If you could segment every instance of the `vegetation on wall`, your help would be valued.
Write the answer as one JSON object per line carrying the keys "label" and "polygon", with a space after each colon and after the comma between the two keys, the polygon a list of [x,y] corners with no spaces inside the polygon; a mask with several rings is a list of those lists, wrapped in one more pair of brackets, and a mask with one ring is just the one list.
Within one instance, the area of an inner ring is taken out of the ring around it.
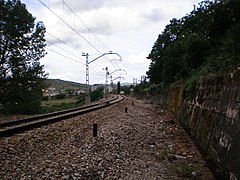
{"label": "vegetation on wall", "polygon": [[134,86],[133,90],[134,88],[134,95],[135,95],[142,98],[146,98],[147,95],[149,91],[149,88],[150,84],[146,82],[141,82],[143,83],[138,84],[135,86]]}
{"label": "vegetation on wall", "polygon": [[158,37],[148,57],[151,61],[151,63],[147,74],[151,84],[161,84],[165,87],[167,87],[172,83],[185,78],[185,89],[186,93],[193,91],[197,82],[201,76],[210,73],[215,73],[223,70],[227,70],[238,67],[240,64],[240,16],[240,1],[228,0],[218,1],[220,0],[216,0],[212,1],[203,1],[189,14],[180,19],[172,19],[163,32]]}

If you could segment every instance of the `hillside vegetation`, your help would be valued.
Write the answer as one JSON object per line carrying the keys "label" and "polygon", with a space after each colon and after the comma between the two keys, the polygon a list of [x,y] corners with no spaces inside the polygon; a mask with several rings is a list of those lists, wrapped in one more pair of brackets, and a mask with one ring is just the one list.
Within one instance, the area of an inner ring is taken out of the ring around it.
{"label": "hillside vegetation", "polygon": [[81,88],[86,88],[86,85],[84,84],[82,84],[74,82],[66,81],[58,79],[46,79],[46,81],[47,87],[52,88],[56,88],[56,90],[61,90],[65,91],[69,89],[76,90],[83,89]]}
{"label": "hillside vegetation", "polygon": [[183,79],[185,83],[185,94],[187,94],[194,91],[195,86],[200,77],[207,74],[216,74],[216,73],[237,68],[240,64],[239,56],[240,54],[240,1],[234,0],[216,0],[214,1],[205,1],[201,3],[189,14],[179,19],[172,19],[163,32],[158,37],[148,57],[151,61],[151,63],[147,74],[151,84],[162,84],[163,87],[167,88],[170,84]]}

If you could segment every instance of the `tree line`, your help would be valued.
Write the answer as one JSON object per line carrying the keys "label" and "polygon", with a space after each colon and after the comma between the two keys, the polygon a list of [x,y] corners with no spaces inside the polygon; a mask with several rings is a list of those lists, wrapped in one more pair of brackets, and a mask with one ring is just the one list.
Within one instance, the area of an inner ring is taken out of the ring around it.
{"label": "tree line", "polygon": [[42,91],[44,87],[44,80],[46,76],[42,66],[39,61],[46,54],[44,48],[46,46],[45,41],[45,34],[46,30],[44,24],[40,22],[35,23],[35,18],[27,11],[25,4],[22,4],[20,0],[0,0],[0,103],[5,113],[19,113],[30,114],[39,112],[41,106],[42,96]]}
{"label": "tree line", "polygon": [[215,0],[213,1],[203,1],[196,6],[193,11],[180,19],[173,18],[158,37],[148,57],[151,61],[147,74],[151,84],[161,84],[166,88],[172,83],[181,80],[185,80],[185,92],[188,93],[194,90],[197,82],[201,76],[210,73],[216,73],[220,71],[234,69],[240,65],[239,55],[240,53],[240,1],[234,0]]}

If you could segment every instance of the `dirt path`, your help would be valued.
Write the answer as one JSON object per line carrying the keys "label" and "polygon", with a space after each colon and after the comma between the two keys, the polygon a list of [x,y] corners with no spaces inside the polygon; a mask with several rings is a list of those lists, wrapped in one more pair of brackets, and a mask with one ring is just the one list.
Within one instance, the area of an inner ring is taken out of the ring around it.
{"label": "dirt path", "polygon": [[[174,122],[173,118],[169,113],[157,106],[151,104],[147,104],[143,101],[134,99],[134,107],[130,98],[128,98],[119,104],[94,112],[53,124],[14,136],[0,139],[0,179],[14,179],[18,178],[41,179],[45,178],[50,179],[128,179],[144,179],[148,180],[155,179],[196,179],[209,180],[214,179],[212,174],[198,151],[182,128]],[[93,123],[98,123],[98,137],[92,138],[92,127]],[[125,107],[127,107],[127,113],[125,113]]]}

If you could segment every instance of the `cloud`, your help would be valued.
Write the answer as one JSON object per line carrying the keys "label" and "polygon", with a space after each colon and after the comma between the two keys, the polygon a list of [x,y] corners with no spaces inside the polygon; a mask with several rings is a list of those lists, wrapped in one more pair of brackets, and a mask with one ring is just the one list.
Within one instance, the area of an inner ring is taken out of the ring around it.
{"label": "cloud", "polygon": [[[71,0],[64,0],[74,11],[78,17],[74,16],[65,5],[61,1],[57,0],[50,0],[49,7],[54,9],[67,23],[73,27],[79,32],[83,34],[83,36],[90,33],[82,23],[82,20],[94,33],[107,36],[118,33],[116,32],[129,31],[143,28],[147,25],[152,25],[152,23],[158,23],[167,19],[168,21],[181,12],[185,5],[186,5],[186,1],[176,1],[170,0],[166,1],[160,0],[149,0],[148,2],[141,0],[137,1],[121,0],[103,0],[89,1],[83,0],[79,1]],[[43,13],[49,14],[48,17],[50,18],[47,24],[48,29],[55,29],[54,32],[60,32],[64,31],[65,24],[48,12],[47,13],[46,8]],[[178,9],[175,8],[177,5]]]}
{"label": "cloud", "polygon": [[50,0],[50,5],[55,8],[64,9],[62,10],[66,9],[66,6],[72,7],[71,8],[74,12],[78,12],[89,11],[98,9],[104,5],[105,4],[105,0],[78,0],[80,1],[72,0],[64,0],[65,3],[62,2],[64,1],[54,0]]}
{"label": "cloud", "polygon": [[64,35],[63,35],[60,33],[53,33],[47,32],[46,34],[47,46],[49,47],[54,45],[59,46],[63,45],[67,46],[71,48],[72,46],[72,49],[82,49],[83,47],[83,43],[82,45],[81,41],[77,41],[75,40],[79,38],[74,34],[71,32],[67,33]]}
{"label": "cloud", "polygon": [[112,8],[105,7],[101,7],[103,8],[92,11],[88,11],[81,14],[78,16],[81,16],[84,21],[92,31],[94,31],[96,34],[111,35],[118,32],[132,30],[140,27],[144,25],[144,21],[143,17],[139,15],[138,11],[131,11],[133,10],[126,8],[128,7],[110,7]]}
{"label": "cloud", "polygon": [[156,22],[160,22],[158,21],[162,20],[163,16],[163,14],[160,9],[154,8],[156,9],[153,9],[148,15],[147,13],[145,17],[151,21]]}
{"label": "cloud", "polygon": [[[72,9],[77,14],[78,18],[63,4],[61,0],[42,0],[57,14],[76,31],[76,33],[39,2],[35,0],[21,0],[26,3],[28,8],[33,15],[37,17],[37,21],[43,21],[47,29],[46,38],[48,42],[48,48],[56,51],[77,61],[75,62],[48,50],[48,54],[41,61],[45,66],[45,70],[50,74],[49,78],[58,78],[85,83],[85,64],[86,57],[82,57],[81,51],[91,55],[95,54],[97,56],[89,56],[89,60],[93,59],[109,50],[119,53],[123,58],[123,62],[115,62],[110,63],[107,59],[103,58],[96,61],[90,65],[90,84],[97,83],[104,83],[105,79],[105,72],[102,68],[109,67],[110,72],[120,68],[126,70],[128,74],[124,78],[131,83],[133,78],[140,78],[148,69],[150,61],[146,57],[150,52],[153,45],[157,38],[159,33],[161,33],[172,18],[181,18],[193,9],[193,4],[201,0],[137,0],[139,1],[127,0],[64,0]],[[84,22],[91,31],[88,30],[82,22]],[[67,44],[74,47],[77,51],[66,45]],[[53,45],[61,46],[62,50]],[[54,37],[61,39],[63,43]],[[109,59],[115,58],[110,56]],[[96,35],[91,34],[92,31]]]}
{"label": "cloud", "polygon": [[[79,22],[81,25],[80,21],[84,21],[84,23],[88,25],[89,28],[97,34],[110,35],[117,32],[138,29],[144,26],[144,25],[148,19],[143,16],[148,12],[153,13],[148,17],[155,18],[158,13],[158,18],[160,17],[158,12],[154,6],[150,5],[145,6],[146,2],[144,1],[134,1],[124,0],[120,1],[116,0],[84,1],[86,0],[76,1],[69,1],[65,0],[66,3],[72,8],[79,18],[72,16],[67,7],[61,1],[57,0],[52,0],[49,6],[53,8],[59,14],[64,16],[64,14],[69,13],[69,15],[63,18],[65,21],[73,26],[75,26],[78,31],[82,33],[88,33],[82,25],[78,26]],[[56,23],[60,23],[55,21],[55,23],[53,22],[52,26]]]}

